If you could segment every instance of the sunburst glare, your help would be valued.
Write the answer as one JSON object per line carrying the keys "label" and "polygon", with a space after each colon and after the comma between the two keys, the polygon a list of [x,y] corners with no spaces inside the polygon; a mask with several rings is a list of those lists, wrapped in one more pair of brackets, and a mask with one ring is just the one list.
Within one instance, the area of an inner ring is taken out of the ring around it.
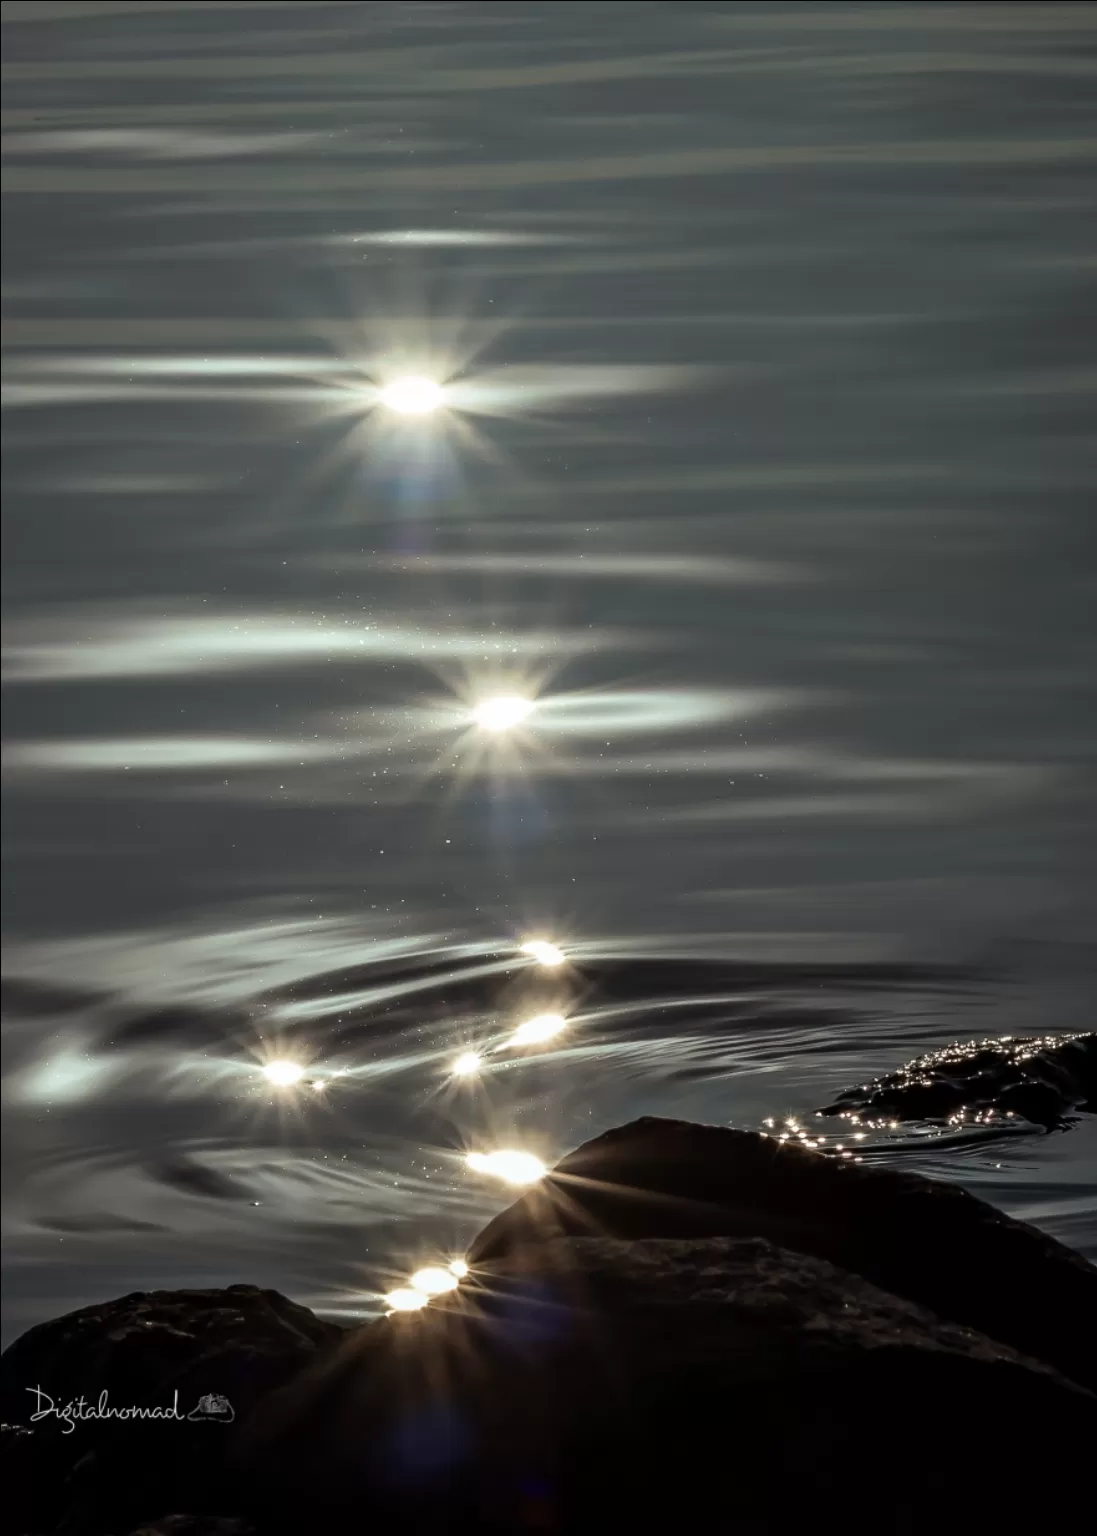
{"label": "sunburst glare", "polygon": [[381,404],[401,415],[427,415],[443,405],[445,398],[442,386],[428,378],[420,376],[404,376],[394,380],[383,388],[380,396]]}
{"label": "sunburst glare", "polygon": [[449,1267],[427,1266],[415,1272],[410,1281],[411,1288],[428,1296],[439,1295],[457,1288],[460,1279]]}
{"label": "sunburst glare", "polygon": [[474,1051],[467,1051],[458,1056],[454,1061],[451,1070],[453,1075],[459,1077],[472,1077],[478,1075],[482,1064],[482,1059],[479,1053]]}
{"label": "sunburst glare", "polygon": [[298,1064],[289,1060],[280,1059],[267,1062],[263,1068],[263,1075],[274,1085],[280,1087],[289,1087],[298,1084],[305,1076],[305,1069]]}
{"label": "sunburst glare", "polygon": [[518,696],[501,696],[487,699],[477,704],[472,712],[475,723],[483,729],[493,732],[507,731],[525,721],[536,708],[534,701]]}
{"label": "sunburst glare", "polygon": [[427,1304],[429,1297],[425,1292],[409,1288],[400,1288],[388,1293],[384,1299],[391,1312],[407,1312],[419,1310]]}
{"label": "sunburst glare", "polygon": [[534,1155],[526,1152],[508,1149],[501,1149],[490,1153],[470,1153],[466,1159],[467,1164],[473,1171],[497,1178],[510,1185],[519,1186],[533,1184],[542,1178],[547,1171],[545,1165]]}
{"label": "sunburst glare", "polygon": [[567,1021],[561,1014],[545,1013],[530,1018],[519,1025],[510,1037],[510,1045],[521,1046],[544,1043],[554,1038],[565,1029]]}
{"label": "sunburst glare", "polygon": [[539,939],[525,941],[520,947],[520,951],[536,960],[540,965],[551,968],[556,967],[564,963],[565,957],[561,949],[556,945],[546,940]]}

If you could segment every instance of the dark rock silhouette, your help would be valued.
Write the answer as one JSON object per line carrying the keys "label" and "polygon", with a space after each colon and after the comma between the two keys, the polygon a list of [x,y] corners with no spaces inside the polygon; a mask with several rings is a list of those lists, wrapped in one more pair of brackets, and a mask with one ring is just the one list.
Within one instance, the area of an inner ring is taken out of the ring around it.
{"label": "dark rock silhouette", "polygon": [[617,1239],[564,1237],[524,1249],[480,1277],[480,1284],[414,1315],[397,1315],[347,1338],[334,1358],[293,1384],[254,1417],[243,1477],[250,1481],[260,1531],[348,1530],[351,1516],[365,1529],[494,1533],[540,1530],[575,1533],[680,1529],[786,1533],[834,1514],[845,1521],[866,1510],[887,1532],[955,1531],[1000,1520],[1009,1529],[1047,1509],[1047,1490],[991,1470],[1005,1443],[1020,1439],[1029,1465],[1078,1456],[1097,1429],[1097,1399],[1046,1367],[823,1262],[756,1239]]}
{"label": "dark rock silhouette", "polygon": [[177,1514],[162,1517],[153,1522],[143,1524],[129,1536],[252,1536],[253,1528],[244,1520],[214,1516],[194,1516]]}
{"label": "dark rock silhouette", "polygon": [[1074,1112],[1097,1113],[1097,1032],[1070,1036],[1010,1037],[946,1047],[919,1057],[896,1071],[845,1092],[819,1111],[822,1115],[858,1118],[867,1124],[879,1119],[909,1122],[992,1125],[1019,1119],[1050,1129],[1068,1124]]}
{"label": "dark rock silhouette", "polygon": [[[130,1525],[171,1508],[217,1510],[230,1424],[245,1419],[253,1406],[344,1332],[275,1292],[248,1284],[221,1289],[142,1292],[82,1309],[29,1330],[0,1357],[0,1409],[7,1425],[28,1425],[37,1410],[43,1413],[31,1432],[7,1431],[3,1459],[8,1502],[29,1529],[49,1530],[67,1511],[79,1511],[82,1529],[101,1530],[100,1518],[127,1519]],[[158,1418],[101,1416],[135,1409],[160,1413]],[[231,1406],[231,1413],[199,1411],[210,1398]],[[59,1414],[74,1404],[71,1432]]]}
{"label": "dark rock silhouette", "polygon": [[1057,1367],[1084,1385],[1097,1388],[1097,1270],[1069,1249],[955,1186],[900,1171],[841,1161],[755,1133],[648,1117],[611,1131],[566,1156],[546,1179],[488,1224],[466,1255],[473,1268],[495,1263],[549,1237],[602,1235],[630,1239],[655,1237],[760,1236],[785,1248],[823,1258],[886,1289]]}
{"label": "dark rock silhouette", "polygon": [[[1092,1317],[1097,1316],[1097,1270],[1053,1241],[948,1185],[826,1157],[749,1132],[646,1119],[586,1143],[486,1228],[469,1252],[469,1279],[425,1308],[345,1332],[275,1294],[252,1287],[133,1296],[33,1329],[4,1354],[0,1376],[3,1406],[26,1423],[32,1385],[55,1397],[95,1399],[105,1387],[118,1405],[179,1401],[174,1421],[79,1424],[66,1436],[54,1420],[4,1432],[5,1497],[17,1530],[39,1536],[310,1536],[315,1532],[566,1533],[692,1529],[775,1534],[865,1513],[889,1532],[958,1531],[995,1522],[1005,1530],[1080,1508],[1079,1472],[1097,1436]],[[1023,1453],[1024,1475],[1002,1472],[1005,1446]],[[1035,1469],[1058,1467],[1053,1487]]]}

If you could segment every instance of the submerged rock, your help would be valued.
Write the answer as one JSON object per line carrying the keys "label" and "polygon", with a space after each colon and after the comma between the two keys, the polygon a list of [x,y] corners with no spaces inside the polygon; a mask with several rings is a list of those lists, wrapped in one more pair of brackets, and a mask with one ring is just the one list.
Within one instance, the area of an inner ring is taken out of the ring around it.
{"label": "submerged rock", "polygon": [[923,1055],[894,1072],[847,1091],[819,1111],[822,1115],[856,1117],[869,1124],[876,1120],[958,1125],[991,1125],[1019,1119],[1049,1129],[1064,1125],[1075,1112],[1097,1113],[1097,1033],[1059,1036],[989,1039],[971,1044],[954,1045]]}
{"label": "submerged rock", "polygon": [[1049,1364],[1086,1386],[1097,1387],[1097,1270],[1073,1251],[953,1185],[901,1171],[836,1160],[756,1133],[648,1117],[611,1131],[565,1156],[548,1177],[487,1225],[466,1255],[473,1268],[497,1262],[550,1237],[600,1235],[622,1238],[729,1236],[759,1236],[791,1250],[823,1258],[886,1289]]}
{"label": "submerged rock", "polygon": [[1097,1431],[1097,1399],[1052,1370],[820,1260],[758,1239],[584,1238],[553,1238],[490,1267],[471,1287],[416,1314],[399,1314],[350,1336],[324,1368],[301,1378],[252,1420],[247,1467],[260,1531],[365,1530],[478,1533],[704,1530],[779,1533],[866,1516],[888,1532],[947,1531],[1032,1518],[1049,1507],[1040,1477],[1018,1484],[992,1466],[1004,1443],[1020,1441],[1029,1465],[1071,1463]]}

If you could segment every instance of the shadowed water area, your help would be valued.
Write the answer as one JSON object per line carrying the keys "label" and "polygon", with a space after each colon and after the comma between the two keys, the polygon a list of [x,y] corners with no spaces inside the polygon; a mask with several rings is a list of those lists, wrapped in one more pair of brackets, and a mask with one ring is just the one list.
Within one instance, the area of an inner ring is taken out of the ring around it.
{"label": "shadowed water area", "polygon": [[[649,1114],[751,1127],[951,1179],[1097,1258],[1092,1037],[1066,1058],[1060,1038],[1094,1029],[1093,324],[1095,7],[1087,5],[253,4],[7,4],[4,9],[4,1339],[66,1309],[142,1287],[257,1282],[341,1319],[369,1315],[418,1265],[452,1259],[513,1192],[467,1166],[467,1154],[519,1148],[548,1162],[612,1125]],[[442,388],[441,408],[411,417],[385,405],[385,386],[410,374]],[[510,729],[486,729],[476,707],[500,695],[532,706]],[[521,952],[530,937],[561,946],[558,966]],[[514,1032],[547,1013],[564,1022],[538,1040]],[[281,1088],[262,1075],[273,1060],[301,1069]]]}

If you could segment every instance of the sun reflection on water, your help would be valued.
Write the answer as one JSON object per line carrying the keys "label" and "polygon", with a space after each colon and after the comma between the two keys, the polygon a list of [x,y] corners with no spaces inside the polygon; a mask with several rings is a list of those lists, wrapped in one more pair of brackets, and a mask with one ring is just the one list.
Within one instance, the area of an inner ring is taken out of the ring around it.
{"label": "sun reflection on water", "polygon": [[520,947],[521,952],[529,956],[545,967],[556,967],[564,963],[565,955],[558,946],[544,939],[535,939],[524,942]]}
{"label": "sun reflection on water", "polygon": [[380,398],[383,405],[399,414],[419,416],[429,414],[443,405],[445,398],[443,387],[433,380],[422,376],[404,376],[394,380],[382,389]]}
{"label": "sun reflection on water", "polygon": [[525,721],[533,712],[535,705],[533,701],[516,695],[489,698],[478,703],[473,710],[473,718],[478,727],[491,732],[500,732],[509,730]]}
{"label": "sun reflection on water", "polygon": [[566,1028],[567,1021],[562,1015],[554,1013],[543,1013],[527,1019],[516,1028],[510,1038],[509,1043],[514,1046],[523,1046],[544,1043],[554,1038]]}
{"label": "sun reflection on water", "polygon": [[278,1059],[266,1063],[263,1068],[263,1075],[274,1085],[280,1087],[296,1086],[305,1077],[305,1069],[297,1063],[284,1059]]}
{"label": "sun reflection on water", "polygon": [[510,1185],[521,1186],[538,1182],[547,1171],[543,1162],[531,1153],[509,1149],[500,1149],[489,1153],[469,1153],[466,1159],[467,1165],[474,1171],[497,1178]]}

